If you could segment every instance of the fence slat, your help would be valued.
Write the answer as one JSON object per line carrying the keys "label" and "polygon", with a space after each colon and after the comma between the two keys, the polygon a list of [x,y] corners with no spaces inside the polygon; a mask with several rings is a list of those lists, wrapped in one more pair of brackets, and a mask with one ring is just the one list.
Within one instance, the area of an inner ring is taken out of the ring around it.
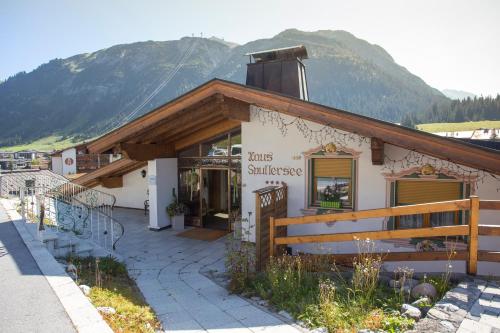
{"label": "fence slat", "polygon": [[479,211],[479,197],[475,196],[470,196],[470,208],[469,231],[468,245],[469,249],[469,255],[467,267],[467,273],[473,275],[477,274],[478,245],[478,233]]}
{"label": "fence slat", "polygon": [[298,217],[282,218],[275,221],[277,226],[281,226],[301,224],[306,224],[326,222],[351,221],[354,220],[370,218],[378,218],[390,216],[396,216],[418,214],[424,214],[436,212],[445,212],[469,209],[471,200],[466,199],[462,200],[448,201],[415,205],[401,206],[377,209],[356,211],[357,212],[349,212],[330,214],[317,215]]}
{"label": "fence slat", "polygon": [[500,236],[500,225],[479,225],[479,229],[478,234],[482,236]]}
{"label": "fence slat", "polygon": [[276,245],[287,244],[312,243],[352,241],[358,239],[362,240],[365,239],[375,240],[390,239],[409,238],[426,237],[449,236],[455,236],[468,235],[469,231],[469,226],[465,225],[458,225],[456,226],[446,226],[425,228],[393,230],[376,231],[345,233],[312,235],[280,237],[276,237],[274,241]]}
{"label": "fence slat", "polygon": [[479,207],[480,209],[487,210],[500,210],[500,200],[480,200]]}

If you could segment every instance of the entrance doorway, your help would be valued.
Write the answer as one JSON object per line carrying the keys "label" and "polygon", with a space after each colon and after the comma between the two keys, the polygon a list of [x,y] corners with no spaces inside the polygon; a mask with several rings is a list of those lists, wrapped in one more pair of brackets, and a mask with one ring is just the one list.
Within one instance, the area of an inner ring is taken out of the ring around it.
{"label": "entrance doorway", "polygon": [[212,229],[229,230],[229,211],[228,188],[228,170],[204,169],[202,172],[202,182],[203,186],[202,197],[202,223],[203,227]]}
{"label": "entrance doorway", "polygon": [[241,218],[241,134],[236,130],[187,148],[178,154],[179,179],[179,200],[186,205],[185,224],[191,226],[230,231],[234,230],[234,226]]}

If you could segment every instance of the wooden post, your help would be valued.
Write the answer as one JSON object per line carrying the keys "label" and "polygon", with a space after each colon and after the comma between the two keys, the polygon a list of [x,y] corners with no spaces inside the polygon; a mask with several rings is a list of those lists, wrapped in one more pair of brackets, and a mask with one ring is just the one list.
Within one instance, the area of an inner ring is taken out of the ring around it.
{"label": "wooden post", "polygon": [[469,227],[468,250],[469,251],[468,256],[467,273],[473,275],[477,274],[478,245],[478,235],[479,213],[479,196],[470,196],[470,206]]}
{"label": "wooden post", "polygon": [[274,244],[275,223],[274,218],[272,215],[269,219],[269,228],[270,226],[269,235],[269,244],[270,248],[269,249],[270,253],[269,256],[272,257],[274,256],[275,247]]}

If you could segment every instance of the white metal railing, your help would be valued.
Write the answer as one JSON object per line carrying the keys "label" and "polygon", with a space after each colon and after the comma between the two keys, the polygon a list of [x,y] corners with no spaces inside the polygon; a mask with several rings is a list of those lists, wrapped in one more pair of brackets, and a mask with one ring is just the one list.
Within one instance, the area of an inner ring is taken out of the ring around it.
{"label": "white metal railing", "polygon": [[21,212],[26,221],[39,222],[43,211],[44,219],[44,225],[62,232],[71,232],[77,237],[89,240],[107,250],[114,250],[117,243],[124,233],[124,227],[112,217],[113,209],[116,200],[114,196],[100,191],[69,182],[64,178],[54,174],[35,175],[31,174],[9,174],[7,178],[1,174],[0,183],[0,195],[8,197],[18,197],[21,202],[20,206]]}

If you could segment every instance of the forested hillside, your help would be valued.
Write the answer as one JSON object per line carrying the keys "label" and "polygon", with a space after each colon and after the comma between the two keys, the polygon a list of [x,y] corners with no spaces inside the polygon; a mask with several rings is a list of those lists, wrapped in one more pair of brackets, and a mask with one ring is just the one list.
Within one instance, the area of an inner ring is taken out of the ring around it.
{"label": "forested hillside", "polygon": [[0,84],[0,146],[29,142],[38,138],[56,135],[84,138],[96,136],[135,118],[215,77],[241,83],[245,82],[246,64],[249,59],[243,55],[248,52],[304,44],[308,49],[309,59],[305,61],[310,97],[312,101],[393,122],[400,122],[407,113],[418,113],[430,109],[433,104],[439,105],[449,101],[444,95],[401,66],[381,47],[360,39],[345,31],[328,31],[306,32],[290,29],[271,38],[253,41],[241,46],[217,39],[191,38],[160,42],[151,41],[120,45],[90,53],[77,55],[66,59],[55,59],[29,73],[19,73]]}
{"label": "forested hillside", "polygon": [[456,122],[464,122],[484,120],[500,120],[500,94],[495,97],[480,97],[468,98],[460,100],[452,100],[451,102],[438,104],[439,103],[434,103],[430,109],[422,113],[411,113],[406,115],[403,120],[403,125],[410,127],[413,127],[417,124],[425,123]]}

